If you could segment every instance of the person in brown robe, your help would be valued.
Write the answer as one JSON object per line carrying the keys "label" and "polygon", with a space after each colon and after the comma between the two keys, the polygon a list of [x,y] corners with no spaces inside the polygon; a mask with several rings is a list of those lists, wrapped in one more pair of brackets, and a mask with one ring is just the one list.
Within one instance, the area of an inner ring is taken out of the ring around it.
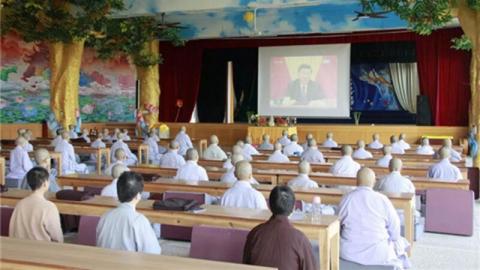
{"label": "person in brown robe", "polygon": [[305,235],[294,227],[289,221],[288,216],[293,212],[295,201],[295,195],[291,188],[287,186],[277,186],[271,192],[269,198],[269,203],[272,214],[271,218],[266,222],[257,226],[248,234],[246,243],[244,249],[243,263],[253,265],[275,267],[281,270],[292,270],[299,269],[303,270],[318,269],[313,253],[311,244]]}

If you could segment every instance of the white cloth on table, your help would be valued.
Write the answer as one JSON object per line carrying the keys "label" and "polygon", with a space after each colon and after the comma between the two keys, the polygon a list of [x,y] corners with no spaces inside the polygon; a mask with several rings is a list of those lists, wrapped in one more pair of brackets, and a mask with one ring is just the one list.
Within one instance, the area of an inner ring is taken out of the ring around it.
{"label": "white cloth on table", "polygon": [[197,162],[189,160],[184,165],[177,170],[177,173],[174,179],[190,182],[204,181],[208,181],[209,179],[205,169],[197,164]]}
{"label": "white cloth on table", "polygon": [[286,145],[283,149],[283,153],[288,156],[292,156],[295,155],[300,156],[303,152],[304,151],[302,147],[303,146],[298,145],[298,143],[294,141],[293,140],[290,144]]}
{"label": "white cloth on table", "polygon": [[389,166],[390,160],[393,158],[392,155],[388,154],[380,158],[376,161],[376,165],[381,167],[388,168]]}
{"label": "white cloth on table", "polygon": [[88,169],[86,165],[82,163],[77,163],[75,155],[73,146],[66,140],[63,139],[61,142],[59,142],[55,148],[55,152],[60,152],[61,154],[62,168],[62,174],[80,173],[84,173],[85,174],[89,173]]}
{"label": "white cloth on table", "polygon": [[150,223],[145,216],[137,212],[132,204],[128,203],[121,203],[119,206],[103,215],[98,223],[96,233],[96,242],[99,247],[114,249],[148,253],[155,254],[161,254],[161,249],[158,240]]}
{"label": "white cloth on table", "polygon": [[326,139],[322,144],[323,147],[338,147],[338,146],[337,142],[332,139]]}
{"label": "white cloth on table", "polygon": [[341,225],[340,240],[340,257],[343,259],[365,265],[394,265],[402,269],[411,267],[406,253],[410,243],[400,235],[400,220],[398,215],[389,199],[384,195],[375,191],[368,187],[357,187],[356,189],[347,194],[343,197],[339,207],[339,217]]}
{"label": "white cloth on table", "polygon": [[310,147],[302,153],[301,158],[302,162],[304,160],[310,163],[325,163],[325,160],[323,154],[319,151],[317,147],[316,146],[314,147]]}
{"label": "white cloth on table", "polygon": [[254,155],[258,155],[260,154],[255,147],[248,143],[245,143],[243,147],[243,151],[245,155],[250,155],[248,156]]}
{"label": "white cloth on table", "polygon": [[343,156],[332,165],[329,172],[336,176],[355,177],[358,171],[361,167],[361,165],[353,160],[351,156]]}
{"label": "white cloth on table", "polygon": [[363,148],[358,148],[353,152],[352,157],[356,159],[369,159],[373,158],[373,155],[368,151]]}
{"label": "white cloth on table", "polygon": [[241,180],[243,181],[236,181],[233,186],[226,191],[223,195],[220,204],[225,207],[249,208],[258,209],[268,209],[268,207],[264,196],[258,191],[254,189],[251,185],[249,181]]}
{"label": "white cloth on table", "polygon": [[28,152],[24,148],[20,146],[16,146],[13,150],[10,151],[9,172],[6,176],[6,178],[17,179],[22,180],[25,176],[29,170],[33,168],[33,164],[29,156]]}
{"label": "white cloth on table", "polygon": [[427,155],[433,155],[435,152],[431,146],[429,145],[425,145],[423,146],[419,146],[416,150],[416,154]]}
{"label": "white cloth on table", "polygon": [[428,173],[427,177],[432,178],[445,180],[449,180],[455,182],[459,180],[463,179],[463,177],[459,169],[459,168],[452,164],[451,163],[448,158],[445,158],[430,167]]}
{"label": "white cloth on table", "polygon": [[185,160],[182,156],[178,154],[178,150],[173,150],[169,149],[168,152],[161,157],[159,163],[160,167],[165,168],[179,168],[185,164]]}
{"label": "white cloth on table", "polygon": [[189,136],[186,132],[182,131],[180,131],[176,136],[174,140],[178,142],[180,147],[179,152],[180,155],[185,155],[187,150],[190,148],[193,148],[193,145]]}
{"label": "white cloth on table", "polygon": [[267,161],[270,162],[282,163],[285,162],[290,162],[289,158],[280,151],[282,150],[276,150],[268,157]]}
{"label": "white cloth on table", "polygon": [[289,136],[283,136],[276,141],[281,144],[283,146],[285,146],[291,143],[291,140],[287,137]]}
{"label": "white cloth on table", "polygon": [[401,138],[398,142],[401,147],[405,150],[407,150],[411,148],[410,145],[411,144],[409,144],[402,139]]}
{"label": "white cloth on table", "polygon": [[384,145],[378,140],[373,140],[368,146],[368,148],[375,149],[382,149]]}
{"label": "white cloth on table", "polygon": [[203,153],[203,158],[209,160],[225,160],[228,158],[226,154],[218,144],[214,143],[216,144],[210,144],[207,148]]}
{"label": "white cloth on table", "polygon": [[136,156],[131,151],[128,145],[121,140],[117,140],[111,147],[111,158],[112,162],[115,162],[116,161],[115,154],[116,150],[121,148],[122,149],[123,149],[125,153],[127,158],[126,163],[128,166],[136,164],[138,160]]}
{"label": "white cloth on table", "polygon": [[405,154],[405,150],[404,149],[399,143],[400,142],[396,142],[392,144],[391,145],[391,149],[392,147],[391,152],[393,154]]}
{"label": "white cloth on table", "polygon": [[288,182],[288,186],[292,187],[303,188],[319,188],[318,183],[310,179],[308,175],[306,174],[297,174],[299,175]]}

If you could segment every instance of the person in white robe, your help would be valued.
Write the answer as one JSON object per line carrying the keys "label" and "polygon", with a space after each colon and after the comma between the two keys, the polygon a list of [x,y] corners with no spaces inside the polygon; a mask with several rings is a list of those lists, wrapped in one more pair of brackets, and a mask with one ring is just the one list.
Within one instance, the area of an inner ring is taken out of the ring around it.
{"label": "person in white robe", "polygon": [[262,143],[259,145],[258,149],[261,150],[273,150],[274,147],[272,143],[271,145],[270,138],[271,137],[267,134],[263,134],[262,137]]}
{"label": "person in white robe", "polygon": [[[57,182],[57,170],[51,168],[51,158],[50,154],[48,150],[44,148],[40,148],[35,151],[34,155],[34,159],[37,166],[45,168],[48,171],[49,175],[49,184],[48,191],[51,192],[57,192],[61,189]],[[27,181],[23,181],[26,182],[22,188],[26,188],[28,185]],[[27,188],[30,189],[30,187]]]}
{"label": "person in white robe", "polygon": [[282,137],[277,140],[277,142],[281,144],[282,146],[282,147],[287,145],[291,143],[290,139],[289,138],[288,130],[283,130],[282,133]]}
{"label": "person in white robe", "polygon": [[399,138],[398,142],[401,147],[405,150],[407,150],[411,148],[410,143],[409,145],[406,141],[406,135],[405,133],[401,133],[399,136]]}
{"label": "person in white robe", "polygon": [[284,154],[282,152],[282,145],[278,142],[275,144],[274,151],[268,158],[267,161],[270,162],[282,163],[286,162],[290,162],[289,158]]}
{"label": "person in white robe", "polygon": [[398,138],[396,135],[392,135],[390,138],[391,148],[392,148],[391,153],[394,154],[405,154],[405,151],[403,146],[399,143]]}
{"label": "person in white robe", "polygon": [[235,182],[232,187],[227,190],[223,195],[220,202],[221,206],[226,207],[246,208],[261,209],[268,209],[268,207],[265,198],[262,193],[253,188],[249,180],[252,179],[252,166],[248,161],[244,160],[236,163],[235,166],[235,176],[237,177],[238,181]]}
{"label": "person in white robe", "polygon": [[361,167],[361,165],[353,160],[352,157],[352,147],[349,145],[344,145],[341,150],[342,156],[342,157],[333,164],[330,168],[330,173],[331,173],[336,176],[355,177],[358,171]]}
{"label": "person in white robe", "polygon": [[89,173],[89,171],[86,164],[81,163],[77,163],[75,155],[74,148],[69,141],[70,137],[69,134],[71,133],[66,130],[62,132],[62,140],[56,146],[54,151],[61,153],[62,169],[62,174],[80,173],[87,174]]}
{"label": "person in white robe", "polygon": [[416,154],[425,155],[431,155],[435,154],[435,152],[432,147],[429,143],[429,139],[427,138],[422,138],[421,143],[421,144],[416,150]]}
{"label": "person in white robe", "polygon": [[[443,147],[449,148],[450,150],[450,161],[453,162],[459,162],[463,159],[461,154],[452,147],[452,141],[449,139],[444,139],[443,143]],[[439,159],[440,157],[439,152],[438,150],[435,154],[434,158]]]}
{"label": "person in white robe", "polygon": [[247,153],[243,148],[244,144],[243,141],[239,140],[236,145],[235,144],[232,148],[232,154],[241,154],[243,155],[245,160],[250,161],[252,161],[252,156]]}
{"label": "person in white robe", "polygon": [[316,140],[312,138],[308,142],[308,148],[302,153],[301,160],[306,161],[310,163],[314,163],[318,164],[321,163],[325,163],[325,160],[323,155],[317,146]]}
{"label": "person in white robe", "polygon": [[116,141],[117,140],[120,133],[121,133],[120,128],[115,128],[112,136],[112,141]]}
{"label": "person in white robe", "polygon": [[81,138],[87,143],[91,143],[91,140],[89,136],[89,133],[88,128],[87,130],[86,128],[82,130],[82,133],[80,137]]}
{"label": "person in white robe", "polygon": [[236,176],[235,175],[235,164],[239,162],[240,161],[245,160],[243,155],[238,154],[234,154],[230,159],[231,165],[233,165],[229,168],[228,168],[226,173],[221,176],[220,181],[220,182],[227,183],[234,183],[238,180]]}
{"label": "person in white robe", "polygon": [[[125,152],[123,148],[118,148],[119,149],[116,149],[114,154],[115,158],[115,161],[110,164],[104,171],[104,174],[110,176],[112,175],[112,169],[117,165],[122,165],[127,166],[127,157]],[[128,167],[127,168],[129,171]]]}
{"label": "person in white robe", "polygon": [[310,140],[314,139],[314,137],[312,133],[308,133],[306,136],[306,138],[305,143],[304,143],[301,145],[305,152],[308,149],[309,145],[308,145]]}
{"label": "person in white robe", "polygon": [[128,129],[122,129],[122,133],[124,134],[124,141],[131,141],[131,138],[128,134]]}
{"label": "person in white robe", "polygon": [[435,164],[430,167],[427,176],[428,178],[432,178],[446,180],[455,182],[464,178],[463,177],[458,167],[452,164],[449,159],[450,157],[450,149],[446,147],[442,147],[439,151],[440,158],[441,160]]}
{"label": "person in white robe", "polygon": [[25,148],[26,141],[23,136],[19,136],[15,141],[16,147],[12,150],[10,152],[9,172],[6,176],[6,178],[11,179],[17,179],[17,189],[21,186],[23,180],[28,171],[34,166],[30,158],[28,153]]}
{"label": "person in white robe", "polygon": [[115,155],[114,154],[117,149],[121,148],[123,149],[125,153],[127,158],[126,163],[128,166],[136,164],[138,160],[136,155],[133,154],[130,149],[128,145],[124,142],[123,141],[123,135],[122,133],[118,133],[116,142],[112,144],[111,148],[112,158],[111,157],[112,163],[116,161]]}
{"label": "person in white robe", "polygon": [[[106,144],[102,141],[103,137],[103,135],[104,134],[100,133],[96,136],[98,137],[89,145],[93,148],[99,149],[102,148],[106,148]],[[96,162],[97,158],[96,154],[91,154],[90,156],[90,160],[93,162]]]}
{"label": "person in white robe", "polygon": [[120,203],[116,208],[107,212],[101,217],[96,229],[96,244],[98,247],[155,254],[161,254],[161,249],[157,237],[148,219],[143,215],[136,211],[136,206],[141,199],[141,194],[143,190],[143,178],[138,174],[131,172],[124,172],[119,178],[117,184],[118,199]]}
{"label": "person in white robe", "polygon": [[179,143],[176,141],[172,140],[169,144],[169,148],[168,152],[161,157],[159,163],[160,167],[165,168],[175,168],[177,169],[185,165],[185,161],[184,157],[178,154],[179,147]]}
{"label": "person in white robe", "polygon": [[326,139],[322,144],[323,147],[338,147],[338,146],[337,142],[333,140],[333,133],[331,132],[327,132],[326,137]]}
{"label": "person in white robe", "polygon": [[182,126],[179,131],[174,140],[178,142],[180,146],[179,153],[181,155],[185,155],[186,151],[191,148],[193,148],[193,145],[189,136],[186,132],[186,127],[184,126]]}
{"label": "person in white robe", "polygon": [[403,164],[401,160],[397,158],[392,158],[389,163],[389,169],[390,173],[379,180],[375,185],[375,190],[386,192],[397,193],[415,193],[415,187],[411,180],[401,175],[401,172]]}
{"label": "person in white robe", "polygon": [[193,148],[189,148],[186,153],[186,164],[179,168],[176,175],[173,179],[189,182],[205,181],[209,181],[209,178],[205,169],[197,164],[199,157],[197,150]]}
{"label": "person in white robe", "polygon": [[245,142],[243,146],[243,150],[246,155],[258,155],[260,154],[257,150],[252,144],[252,138],[251,136],[247,136],[245,139]]}
{"label": "person in white robe", "polygon": [[63,131],[64,130],[60,128],[56,130],[56,132],[57,136],[52,140],[51,145],[51,146],[56,147],[59,142],[63,140],[62,135],[61,135]]}
{"label": "person in white robe", "polygon": [[160,138],[158,134],[158,129],[153,129],[154,133],[153,136],[158,143],[160,140]]}
{"label": "person in white robe", "polygon": [[215,135],[211,135],[210,140],[210,144],[207,148],[203,153],[203,158],[207,160],[225,160],[228,158],[226,154],[218,144],[219,144],[219,140],[217,136]]}
{"label": "person in white robe", "polygon": [[283,147],[283,153],[288,156],[302,156],[300,155],[304,152],[303,147],[298,144],[298,137],[296,134],[292,134],[290,138],[291,142],[291,143]]}
{"label": "person in white robe", "polygon": [[384,145],[380,142],[380,135],[378,133],[374,133],[372,136],[372,141],[368,146],[368,148],[373,149],[382,149]]}
{"label": "person in white robe", "polygon": [[112,182],[101,190],[101,196],[106,196],[111,197],[118,198],[117,187],[117,183],[118,179],[123,172],[130,171],[124,164],[117,164],[115,165],[114,165],[111,171],[111,175],[113,178]]}
{"label": "person in white robe", "polygon": [[24,133],[21,135],[25,138],[26,142],[24,148],[25,148],[27,152],[33,152],[33,145],[29,142],[33,139],[33,135],[31,130],[27,129],[26,129]]}
{"label": "person in white robe", "polygon": [[[153,164],[159,164],[159,161],[162,156],[166,151],[166,150],[163,146],[159,146],[157,141],[154,136],[156,132],[152,129],[149,133],[149,137],[144,141],[144,144],[148,145],[149,161]],[[124,135],[123,132],[122,135]]]}
{"label": "person in white robe", "polygon": [[376,161],[376,165],[382,167],[386,168],[389,167],[390,160],[393,158],[392,154],[392,147],[388,145],[385,145],[382,150],[383,152],[383,156]]}
{"label": "person in white robe", "polygon": [[103,131],[103,140],[106,142],[108,142],[112,143],[114,139],[110,134],[109,130],[108,128],[104,128]]}
{"label": "person in white robe", "polygon": [[69,125],[69,131],[70,129],[69,135],[71,139],[77,139],[78,137],[78,135],[75,130],[76,128],[76,126],[74,125]]}
{"label": "person in white robe", "polygon": [[372,189],[375,183],[375,173],[370,168],[364,167],[357,173],[357,183],[358,187],[354,190],[344,195],[339,206],[339,217],[341,226],[340,237],[340,257],[345,260],[350,261],[364,265],[393,265],[400,269],[409,268],[411,265],[407,253],[410,243],[399,234],[401,230],[399,217],[388,197]]}
{"label": "person in white robe", "polygon": [[372,153],[366,150],[365,147],[365,142],[362,140],[358,140],[357,143],[357,148],[353,153],[352,155],[354,159],[369,159],[373,158],[373,157]]}
{"label": "person in white robe", "polygon": [[298,166],[298,175],[294,178],[288,182],[288,186],[295,188],[319,188],[318,183],[310,179],[309,176],[311,169],[309,162],[305,161],[301,161]]}

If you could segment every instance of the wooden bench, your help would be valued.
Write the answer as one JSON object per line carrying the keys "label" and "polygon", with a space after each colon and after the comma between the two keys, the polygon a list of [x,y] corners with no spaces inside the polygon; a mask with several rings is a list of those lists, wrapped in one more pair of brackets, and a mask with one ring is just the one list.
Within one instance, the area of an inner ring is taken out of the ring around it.
{"label": "wooden bench", "polygon": [[105,269],[127,270],[136,269],[148,269],[169,270],[173,269],[198,270],[243,270],[260,270],[275,269],[271,268],[206,260],[161,255],[149,254],[138,252],[123,251],[103,248],[80,245],[20,239],[5,237],[0,237],[1,244],[0,249],[1,258],[0,263],[3,269],[92,269],[90,268]]}
{"label": "wooden bench", "polygon": [[[212,205],[204,205],[204,210],[199,212],[167,211],[162,211],[154,210],[152,206],[153,201],[141,201],[137,206],[137,211],[143,214],[153,223],[184,226],[204,225],[221,227],[251,229],[270,218],[271,214],[269,210],[250,209],[242,208],[228,208]],[[301,220],[292,221],[293,225],[310,239],[319,241],[319,247],[320,269],[339,269],[339,239],[340,229],[338,216],[322,216],[318,221],[314,221],[308,216]],[[100,216],[115,207],[119,203],[115,198],[98,196],[86,201],[74,201],[56,200],[54,193],[47,193],[46,198],[55,203],[60,213],[64,214],[77,215]],[[31,193],[25,190],[12,189],[8,191],[0,194],[0,201],[1,205],[13,207],[22,199]]]}
{"label": "wooden bench", "polygon": [[[58,174],[61,174],[62,168],[62,164],[61,153],[53,152],[54,151],[49,151],[49,152],[51,159],[55,161],[56,167]],[[5,162],[5,160],[9,160],[10,156],[10,150],[1,150],[0,155],[4,160],[4,164]],[[29,152],[29,157],[32,159],[34,159],[34,152]]]}

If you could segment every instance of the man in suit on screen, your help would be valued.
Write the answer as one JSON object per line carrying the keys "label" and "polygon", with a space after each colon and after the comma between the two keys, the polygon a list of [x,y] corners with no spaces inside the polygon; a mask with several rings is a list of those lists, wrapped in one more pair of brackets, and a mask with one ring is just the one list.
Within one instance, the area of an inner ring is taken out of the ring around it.
{"label": "man in suit on screen", "polygon": [[298,69],[298,78],[290,83],[288,87],[287,96],[294,100],[296,105],[307,105],[310,101],[324,98],[324,94],[320,88],[319,84],[311,79],[312,73],[312,67],[306,64],[301,64]]}

